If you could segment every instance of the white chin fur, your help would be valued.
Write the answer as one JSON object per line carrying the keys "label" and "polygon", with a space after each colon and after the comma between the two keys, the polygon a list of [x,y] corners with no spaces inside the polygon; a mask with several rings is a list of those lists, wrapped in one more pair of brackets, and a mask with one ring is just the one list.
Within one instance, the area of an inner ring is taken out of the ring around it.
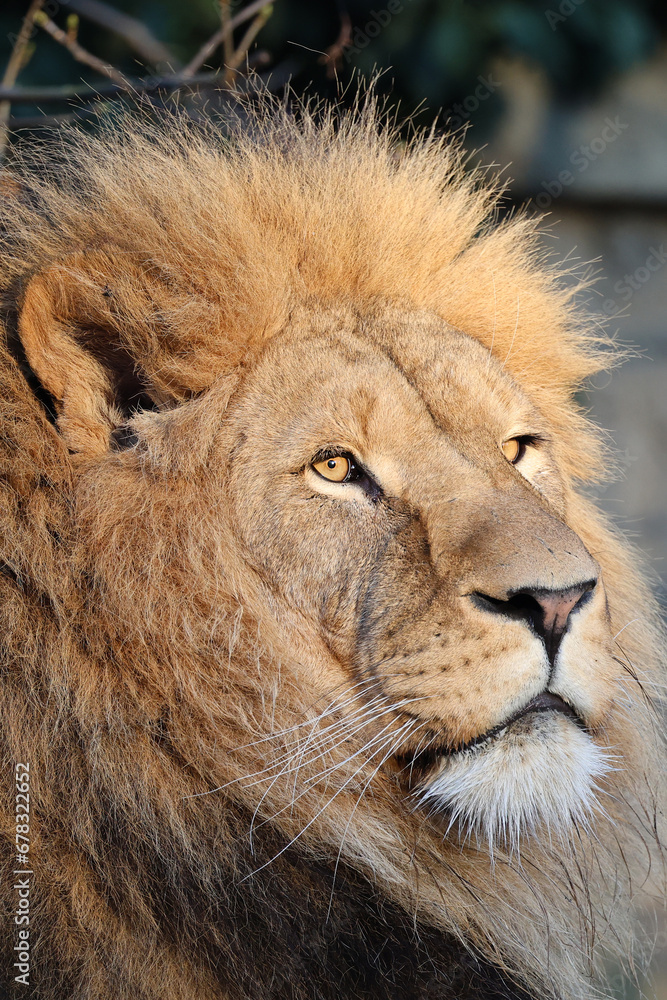
{"label": "white chin fur", "polygon": [[548,833],[564,834],[576,823],[587,825],[596,799],[596,779],[613,769],[610,756],[570,719],[553,711],[526,717],[485,743],[441,760],[437,770],[417,792],[422,805],[434,813],[443,813],[450,820],[448,829],[457,828],[463,836],[484,839],[492,852],[495,843],[500,843],[512,850],[518,850],[521,836],[534,834],[541,827]]}

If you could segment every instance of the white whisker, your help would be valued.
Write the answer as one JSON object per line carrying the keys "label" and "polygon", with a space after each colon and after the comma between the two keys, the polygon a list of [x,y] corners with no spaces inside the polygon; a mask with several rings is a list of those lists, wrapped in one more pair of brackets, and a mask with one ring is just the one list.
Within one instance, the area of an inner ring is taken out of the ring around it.
{"label": "white whisker", "polygon": [[347,833],[360,803],[368,788],[380,769],[392,755],[396,754],[406,737],[411,735],[413,729],[419,725],[427,725],[423,722],[419,723],[417,719],[411,719],[399,730],[388,752],[374,770],[362,789],[354,805],[345,827],[335,862],[332,880],[332,886],[326,920],[327,923],[330,915],[337,874]]}

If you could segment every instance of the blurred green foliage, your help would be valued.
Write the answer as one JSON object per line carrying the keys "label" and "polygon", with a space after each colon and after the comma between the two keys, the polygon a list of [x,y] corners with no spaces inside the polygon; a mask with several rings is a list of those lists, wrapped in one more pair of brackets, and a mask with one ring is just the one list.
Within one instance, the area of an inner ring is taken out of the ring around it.
{"label": "blurred green foliage", "polygon": [[[410,113],[424,101],[430,110],[449,109],[476,91],[479,76],[489,72],[495,56],[521,57],[543,69],[558,96],[564,100],[585,99],[610,77],[649,57],[659,45],[667,27],[667,4],[654,0],[449,0],[275,0],[272,16],[256,42],[271,54],[273,66],[289,62],[295,88],[332,96],[338,87],[317,59],[338,37],[343,13],[350,15],[352,41],[339,62],[339,78],[344,84],[356,69],[369,76],[376,68],[386,70],[379,86]],[[144,21],[181,61],[186,61],[219,24],[218,0],[113,0],[114,6]],[[35,33],[36,52],[18,81],[23,84],[99,82],[99,77],[80,64],[43,32]],[[142,75],[129,46],[115,35],[82,19],[79,36],[83,45],[129,74]],[[0,64],[5,63],[29,0],[4,0],[0,14]],[[478,127],[496,114],[499,94],[479,108]],[[65,25],[67,6],[50,0],[47,7],[58,24]],[[232,9],[237,10],[244,4],[238,0]]]}

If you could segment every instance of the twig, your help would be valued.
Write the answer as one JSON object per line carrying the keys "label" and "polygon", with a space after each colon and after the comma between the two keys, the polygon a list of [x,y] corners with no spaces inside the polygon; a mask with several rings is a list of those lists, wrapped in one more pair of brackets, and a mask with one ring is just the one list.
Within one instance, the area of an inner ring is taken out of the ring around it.
{"label": "twig", "polygon": [[[33,129],[54,128],[64,124],[98,118],[100,111],[97,107],[83,106],[73,111],[50,115],[12,117],[9,121],[9,130],[11,134],[23,129]],[[188,89],[194,92],[204,94],[208,91],[227,92],[228,88],[223,85],[224,72],[220,70],[215,73],[199,74],[168,88],[162,86],[157,88],[168,94],[180,89]],[[259,76],[259,85],[269,91],[276,92],[293,77],[297,64],[292,60],[286,60],[268,74]],[[253,88],[257,86],[252,77],[237,77],[234,90],[234,94],[253,92]],[[127,91],[118,87],[109,87],[109,97],[121,97],[126,95]],[[252,65],[258,55],[262,57],[262,62],[270,61],[267,53],[261,52],[250,55],[248,62]],[[150,92],[150,87],[144,92]]]}
{"label": "twig", "polygon": [[[99,97],[113,97],[127,89],[116,84],[98,84],[92,90],[90,85],[84,88],[71,85],[58,85],[23,87],[6,87],[0,86],[0,101],[9,101],[13,104],[28,104],[59,103],[74,100],[88,101],[95,100]],[[169,77],[155,82],[156,86],[164,82],[173,78]],[[149,85],[153,87],[153,79]]]}
{"label": "twig", "polygon": [[352,28],[350,16],[346,11],[342,11],[340,15],[340,20],[341,24],[338,38],[332,45],[327,48],[325,53],[318,59],[319,63],[327,66],[327,77],[334,80],[341,66],[341,62],[347,48],[351,45],[352,39]]}
{"label": "twig", "polygon": [[247,29],[231,59],[229,60],[228,70],[235,70],[239,66],[246,56],[249,49],[256,36],[266,23],[272,12],[272,4],[266,4]]}
{"label": "twig", "polygon": [[[232,60],[234,51],[233,40],[233,31],[229,28],[230,16],[230,0],[220,0],[221,24],[221,29],[223,33],[223,65],[227,68]],[[226,68],[225,77],[225,83],[229,83],[230,72]]]}
{"label": "twig", "polygon": [[75,13],[67,15],[67,36],[72,41],[76,41],[78,36],[78,32],[80,20],[78,15]]}
{"label": "twig", "polygon": [[140,57],[147,66],[178,68],[178,63],[165,45],[155,37],[144,23],[100,0],[62,0],[63,5],[90,21],[113,32],[124,40]]}
{"label": "twig", "polygon": [[[0,89],[0,108],[6,110],[2,126],[3,150],[10,131],[47,125],[52,126],[65,122],[93,116],[99,112],[90,105],[97,101],[116,98],[128,93],[134,96],[161,92],[166,95],[180,90],[193,91],[198,88],[205,91],[217,88],[229,90],[232,78],[238,77],[240,64],[245,60],[248,67],[265,65],[270,61],[267,53],[258,50],[249,56],[248,51],[257,35],[272,13],[272,4],[262,0],[255,0],[233,18],[230,17],[230,0],[219,0],[222,26],[216,37],[224,43],[225,67],[212,72],[196,73],[196,69],[215,46],[211,38],[185,69],[156,78],[130,79],[113,66],[88,51],[78,41],[78,12],[68,16],[66,31],[60,28],[42,8],[44,0],[33,0],[22,26]],[[41,28],[71,53],[74,59],[90,67],[111,81],[97,85],[89,84],[84,88],[72,86],[29,87],[21,88],[14,85],[19,71],[26,61],[26,49],[35,25]],[[101,0],[62,0],[66,5],[101,23],[101,16],[107,16],[114,21],[113,31],[136,22],[132,19],[118,13],[121,26],[116,19],[117,12]],[[74,101],[82,103],[80,108],[49,116],[10,118],[13,103],[63,103]],[[233,41],[235,28],[253,18],[236,49]],[[282,86],[284,74],[271,77],[271,86]],[[286,71],[288,78],[293,70],[289,67]],[[252,89],[253,83],[249,79],[246,85]],[[158,47],[162,44],[153,39]]]}
{"label": "twig", "polygon": [[[91,102],[100,99],[112,98],[128,91],[126,87],[113,83],[87,86],[85,89],[69,85],[42,87],[6,88],[0,87],[0,101],[8,100],[15,104],[44,104],[63,103],[72,101]],[[211,72],[196,74],[186,79],[178,75],[173,75],[132,82],[132,94],[152,94],[160,91],[171,92],[183,89],[190,89],[200,86],[208,87],[224,84],[224,70],[216,70]],[[252,53],[248,60],[251,68],[266,67],[270,61],[269,54],[263,50]]]}
{"label": "twig", "polygon": [[83,48],[78,42],[55,24],[44,11],[39,11],[33,17],[34,23],[43,29],[60,44],[64,46],[77,61],[87,65],[99,73],[108,77],[124,90],[134,90],[134,84],[119,71]]}
{"label": "twig", "polygon": [[[93,85],[82,88],[69,85],[40,87],[4,88],[0,86],[0,101],[9,101],[13,104],[36,104],[63,103],[72,101],[91,102],[99,99],[112,98],[127,92],[127,88],[114,83]],[[218,70],[194,75],[184,80],[179,74],[134,81],[132,85],[132,94],[149,94],[161,91],[168,93],[183,89],[192,89],[198,86],[210,88],[224,83],[224,70]],[[248,61],[251,68],[265,67],[271,59],[265,50],[253,52]]]}
{"label": "twig", "polygon": [[[18,36],[16,40],[2,80],[2,88],[12,88],[22,67],[27,47],[33,31],[34,18],[42,6],[43,0],[33,0],[24,19]],[[0,163],[4,157],[8,135],[8,124],[11,108],[11,103],[10,99],[4,99],[0,105]]]}
{"label": "twig", "polygon": [[261,10],[268,5],[266,0],[254,0],[247,7],[242,10],[224,26],[214,33],[200,49],[193,58],[185,67],[181,75],[185,78],[194,74],[224,40],[227,35],[231,36],[237,27],[248,20]]}

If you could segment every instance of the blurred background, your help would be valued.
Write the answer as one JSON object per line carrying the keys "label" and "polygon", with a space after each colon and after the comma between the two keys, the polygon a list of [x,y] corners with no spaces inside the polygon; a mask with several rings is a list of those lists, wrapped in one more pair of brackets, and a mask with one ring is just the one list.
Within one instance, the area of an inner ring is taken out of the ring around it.
{"label": "blurred background", "polygon": [[[233,81],[243,87],[247,62],[279,93],[290,79],[294,90],[335,98],[355,74],[381,72],[378,87],[402,117],[413,113],[418,124],[464,131],[466,144],[482,162],[501,165],[508,185],[506,210],[529,201],[530,210],[548,214],[544,242],[559,259],[594,262],[600,277],[591,295],[592,307],[609,317],[609,331],[636,351],[620,369],[599,379],[581,398],[600,425],[611,429],[617,456],[616,476],[598,491],[603,505],[635,540],[653,570],[661,599],[667,595],[667,73],[667,5],[657,0],[373,0],[277,0],[273,3],[215,0],[71,0],[3,0],[0,18],[0,146],[9,161],[17,135],[74,118],[86,120],[97,105],[119,100],[130,85],[155,102],[177,100],[204,114],[225,99],[220,87]],[[667,933],[661,932],[644,996],[667,1000]],[[641,993],[618,975],[618,997],[637,998]],[[220,67],[237,66],[239,76]]]}

